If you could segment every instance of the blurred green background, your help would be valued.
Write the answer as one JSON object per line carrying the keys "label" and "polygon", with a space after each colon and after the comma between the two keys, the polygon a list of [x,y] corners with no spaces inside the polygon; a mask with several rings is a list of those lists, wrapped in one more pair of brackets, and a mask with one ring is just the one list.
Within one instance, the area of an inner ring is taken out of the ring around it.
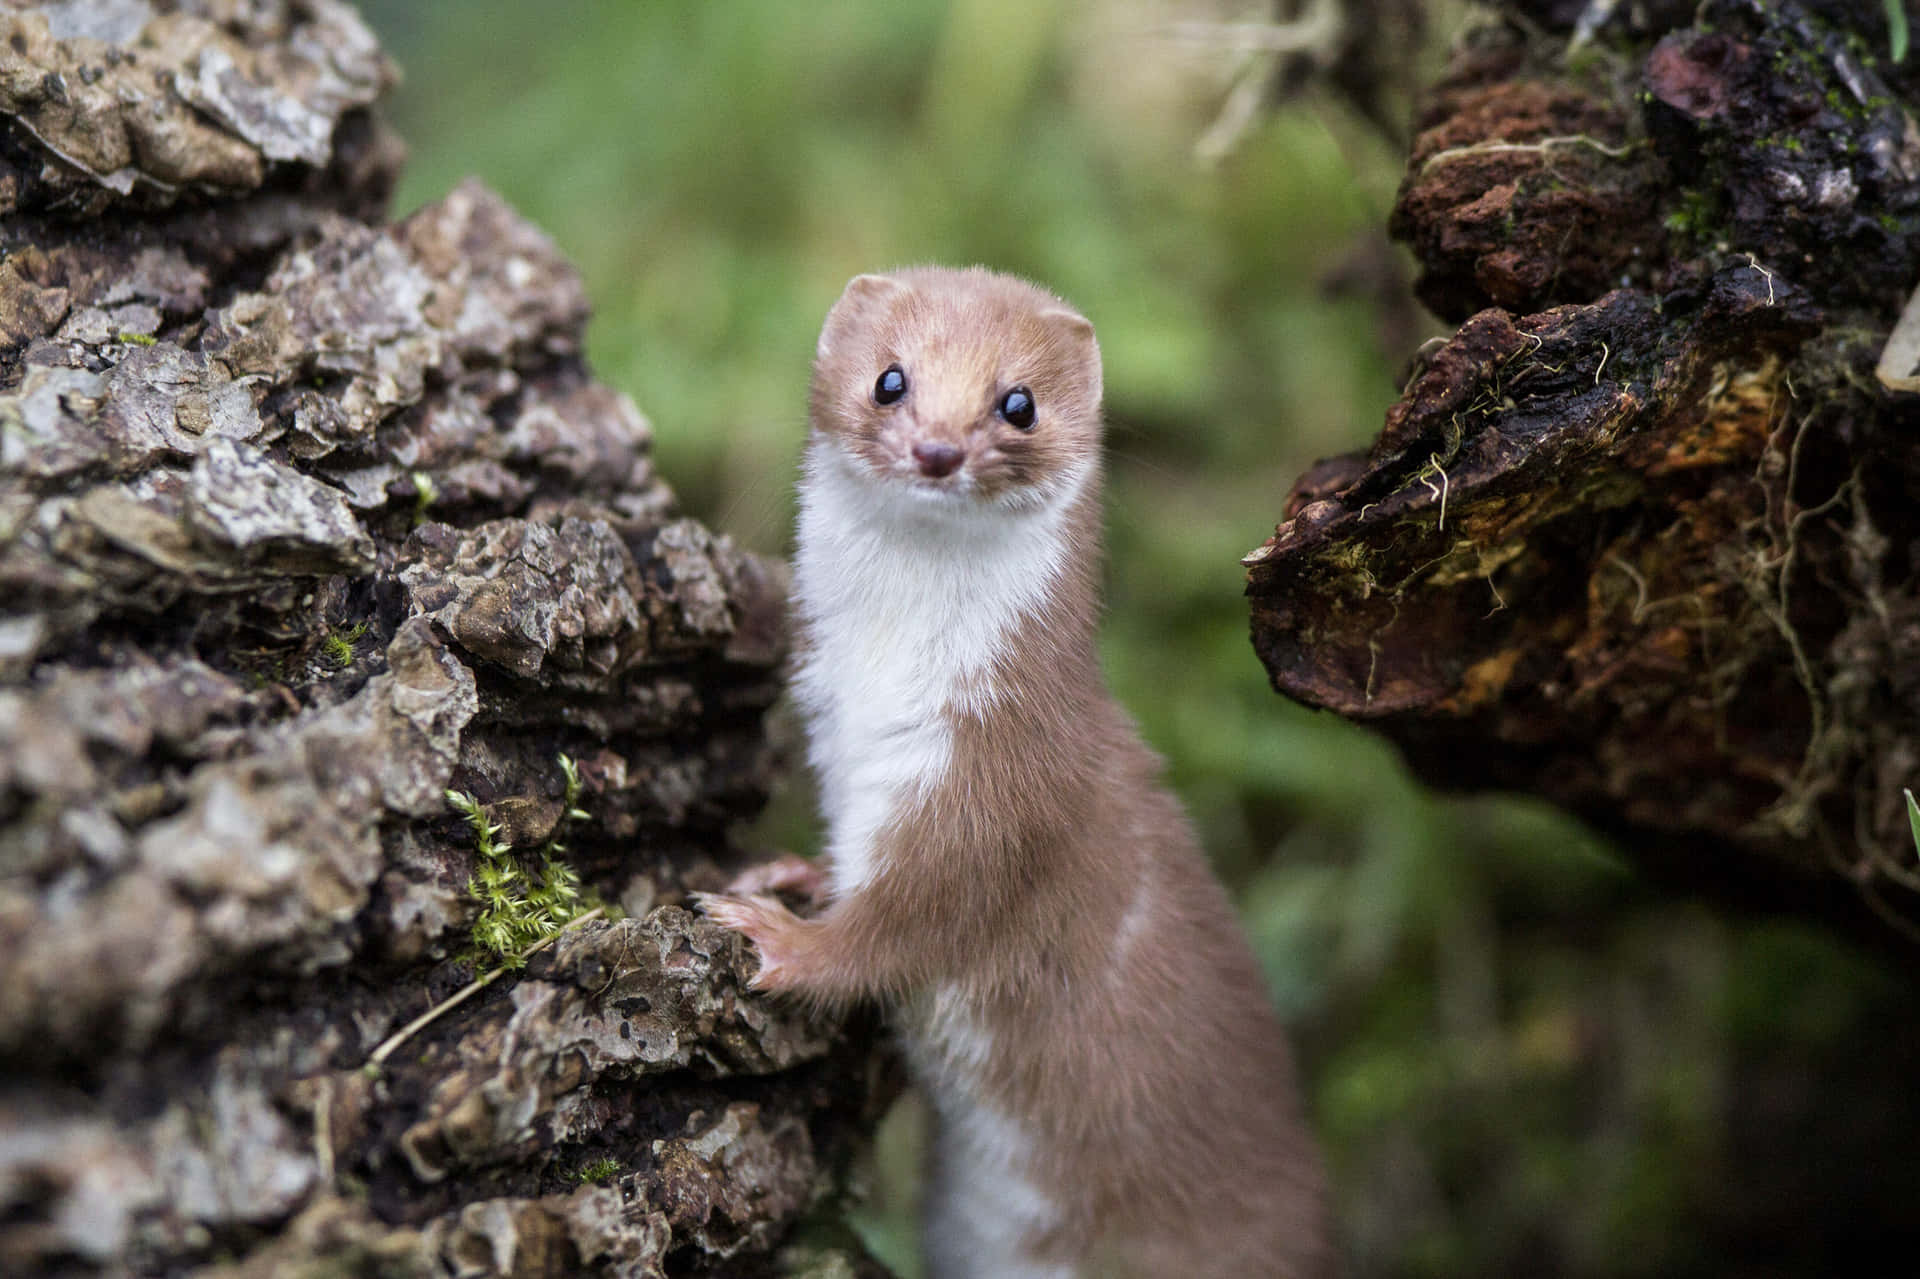
{"label": "blurred green background", "polygon": [[[1292,479],[1316,458],[1370,441],[1413,346],[1439,329],[1409,322],[1401,261],[1382,239],[1402,154],[1333,99],[1310,92],[1261,115],[1220,164],[1199,163],[1194,145],[1218,114],[1236,64],[1221,49],[1173,37],[1167,22],[1210,15],[1182,5],[1041,0],[863,0],[824,6],[777,0],[544,0],[540,3],[380,0],[362,6],[407,75],[390,108],[413,153],[394,211],[403,214],[477,173],[552,235],[583,273],[596,310],[588,350],[600,377],[631,394],[654,423],[661,467],[691,513],[757,550],[784,551],[814,331],[849,275],[904,263],[985,263],[1047,282],[1095,320],[1105,353],[1112,448],[1106,666],[1118,692],[1163,754],[1224,876],[1234,888],[1302,1053],[1310,1104],[1331,1165],[1350,1275],[1820,1274],[1912,1217],[1912,1168],[1877,1163],[1869,1120],[1829,1125],[1823,1100],[1865,1071],[1876,1086],[1919,1064],[1877,1036],[1902,994],[1865,964],[1792,927],[1722,919],[1643,889],[1589,833],[1526,801],[1439,799],[1411,782],[1388,747],[1359,729],[1277,699],[1249,647],[1239,557],[1269,533]],[[912,1107],[890,1120],[862,1220],[877,1251],[911,1276]],[[799,795],[777,805],[765,838],[807,849],[811,831]],[[1440,48],[1469,17],[1447,5],[1433,24]],[[1333,275],[1376,284],[1331,295]]]}

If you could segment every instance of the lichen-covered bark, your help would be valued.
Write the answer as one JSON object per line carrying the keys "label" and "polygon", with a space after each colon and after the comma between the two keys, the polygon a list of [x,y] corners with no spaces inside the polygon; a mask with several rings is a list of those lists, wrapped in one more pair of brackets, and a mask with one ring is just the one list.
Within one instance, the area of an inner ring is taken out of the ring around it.
{"label": "lichen-covered bark", "polygon": [[1877,353],[1920,267],[1920,147],[1914,62],[1895,66],[1880,6],[1786,0],[1622,6],[1584,39],[1573,28],[1607,7],[1531,2],[1463,44],[1426,108],[1394,219],[1421,259],[1421,297],[1461,328],[1419,365],[1369,453],[1325,462],[1297,484],[1275,535],[1247,558],[1255,644],[1280,692],[1381,726],[1434,782],[1535,790],[1610,829],[1654,872],[1721,895],[1825,917],[1864,936],[1920,939],[1920,874],[1900,792],[1920,779],[1920,601],[1912,555],[1920,540],[1920,403],[1873,380]]}
{"label": "lichen-covered bark", "polygon": [[[540,233],[471,183],[393,227],[376,222],[400,152],[368,110],[392,73],[353,12],[331,0],[177,5],[91,1],[0,10],[0,753],[0,1270],[8,1274],[462,1275],[871,1273],[856,1248],[789,1246],[797,1221],[830,1214],[840,1172],[884,1091],[867,1027],[807,1017],[745,991],[751,961],[738,939],[681,908],[688,885],[715,887],[733,857],[726,830],[763,803],[774,762],[762,725],[782,659],[781,572],[675,513],[635,407],[591,378],[578,353],[586,303],[577,277]],[[449,787],[475,796],[532,875],[553,845],[607,908],[417,1030],[395,1034],[500,961],[474,949],[476,835],[447,805]],[[578,762],[577,815],[567,814],[561,755]]]}

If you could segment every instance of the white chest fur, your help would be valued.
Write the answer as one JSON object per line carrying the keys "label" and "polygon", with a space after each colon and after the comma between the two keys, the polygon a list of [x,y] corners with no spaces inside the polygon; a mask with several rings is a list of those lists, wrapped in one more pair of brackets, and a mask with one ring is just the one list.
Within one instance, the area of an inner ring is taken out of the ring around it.
{"label": "white chest fur", "polygon": [[992,698],[985,675],[1017,620],[1041,606],[1066,557],[1065,518],[1090,468],[1076,468],[1041,496],[1020,506],[979,503],[960,495],[922,493],[903,483],[874,476],[827,435],[812,440],[804,464],[794,585],[795,606],[809,639],[793,685],[808,726],[810,760],[820,787],[834,897],[855,892],[875,874],[874,840],[901,807],[945,775],[951,751],[950,713],[979,712]]}
{"label": "white chest fur", "polygon": [[926,1249],[932,1276],[995,1276],[999,1279],[1072,1279],[1071,1267],[1037,1264],[1024,1256],[1024,1241],[1058,1224],[1057,1206],[1034,1184],[1029,1170],[1034,1147],[1029,1131],[984,1096],[978,1082],[993,1050],[991,1035],[979,1025],[958,987],[942,986],[922,993],[899,1012],[898,1023],[913,1075],[936,1110],[938,1125],[929,1184],[925,1189]]}

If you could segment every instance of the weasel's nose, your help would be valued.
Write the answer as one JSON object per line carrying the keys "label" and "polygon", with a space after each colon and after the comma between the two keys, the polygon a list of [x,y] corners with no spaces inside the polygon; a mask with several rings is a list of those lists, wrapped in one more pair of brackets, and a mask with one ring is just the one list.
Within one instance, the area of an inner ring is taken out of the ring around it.
{"label": "weasel's nose", "polygon": [[942,478],[957,470],[964,458],[964,451],[950,443],[923,441],[913,444],[911,452],[923,475],[934,478]]}

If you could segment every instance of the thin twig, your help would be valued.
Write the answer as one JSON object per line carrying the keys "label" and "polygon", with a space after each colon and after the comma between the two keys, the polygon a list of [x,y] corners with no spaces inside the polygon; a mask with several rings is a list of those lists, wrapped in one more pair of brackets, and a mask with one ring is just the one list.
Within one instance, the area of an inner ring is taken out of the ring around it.
{"label": "thin twig", "polygon": [[319,1180],[322,1186],[330,1186],[334,1176],[334,1152],[331,1137],[331,1111],[333,1096],[333,1077],[323,1073],[318,1079],[314,1115],[314,1141]]}
{"label": "thin twig", "polygon": [[1235,81],[1216,118],[1194,144],[1195,157],[1202,163],[1210,166],[1218,163],[1233,151],[1258,117],[1271,73],[1270,61],[1250,53],[1245,64],[1236,74]]}
{"label": "thin twig", "polygon": [[1769,291],[1768,306],[1776,305],[1773,273],[1759,263],[1755,255],[1749,252],[1744,255],[1750,267],[1763,275],[1767,282]]}
{"label": "thin twig", "polygon": [[1444,531],[1444,522],[1449,485],[1448,476],[1437,454],[1430,454],[1429,463],[1440,476],[1442,482],[1437,487],[1422,474],[1419,481],[1428,488],[1430,494],[1438,498],[1439,510],[1436,531]]}
{"label": "thin twig", "polygon": [[[362,1069],[377,1072],[382,1063],[402,1044],[419,1031],[493,982],[510,969],[504,964],[478,977],[451,996],[426,1011],[381,1043],[370,1055]],[[596,907],[570,921],[553,934],[530,945],[517,956],[514,966],[549,946],[569,931],[604,914],[605,907]]]}
{"label": "thin twig", "polygon": [[1619,569],[1633,582],[1637,589],[1637,600],[1630,619],[1634,625],[1642,624],[1649,605],[1649,588],[1645,577],[1616,552],[1610,552],[1606,561]]}
{"label": "thin twig", "polygon": [[1490,572],[1483,579],[1489,587],[1495,600],[1495,607],[1482,617],[1482,621],[1490,618],[1500,611],[1504,611],[1507,606],[1497,587],[1492,573]]}
{"label": "thin twig", "polygon": [[1338,5],[1329,0],[1317,0],[1308,11],[1290,22],[1228,22],[1182,21],[1167,24],[1162,30],[1175,40],[1206,47],[1261,54],[1279,54],[1306,51],[1320,52],[1330,49],[1340,32],[1341,17]]}
{"label": "thin twig", "polygon": [[1491,141],[1444,149],[1428,157],[1421,165],[1420,177],[1439,165],[1478,156],[1511,153],[1547,154],[1550,150],[1585,146],[1613,159],[1624,159],[1646,144],[1638,140],[1619,146],[1612,146],[1585,135],[1562,135],[1544,138],[1530,143]]}

